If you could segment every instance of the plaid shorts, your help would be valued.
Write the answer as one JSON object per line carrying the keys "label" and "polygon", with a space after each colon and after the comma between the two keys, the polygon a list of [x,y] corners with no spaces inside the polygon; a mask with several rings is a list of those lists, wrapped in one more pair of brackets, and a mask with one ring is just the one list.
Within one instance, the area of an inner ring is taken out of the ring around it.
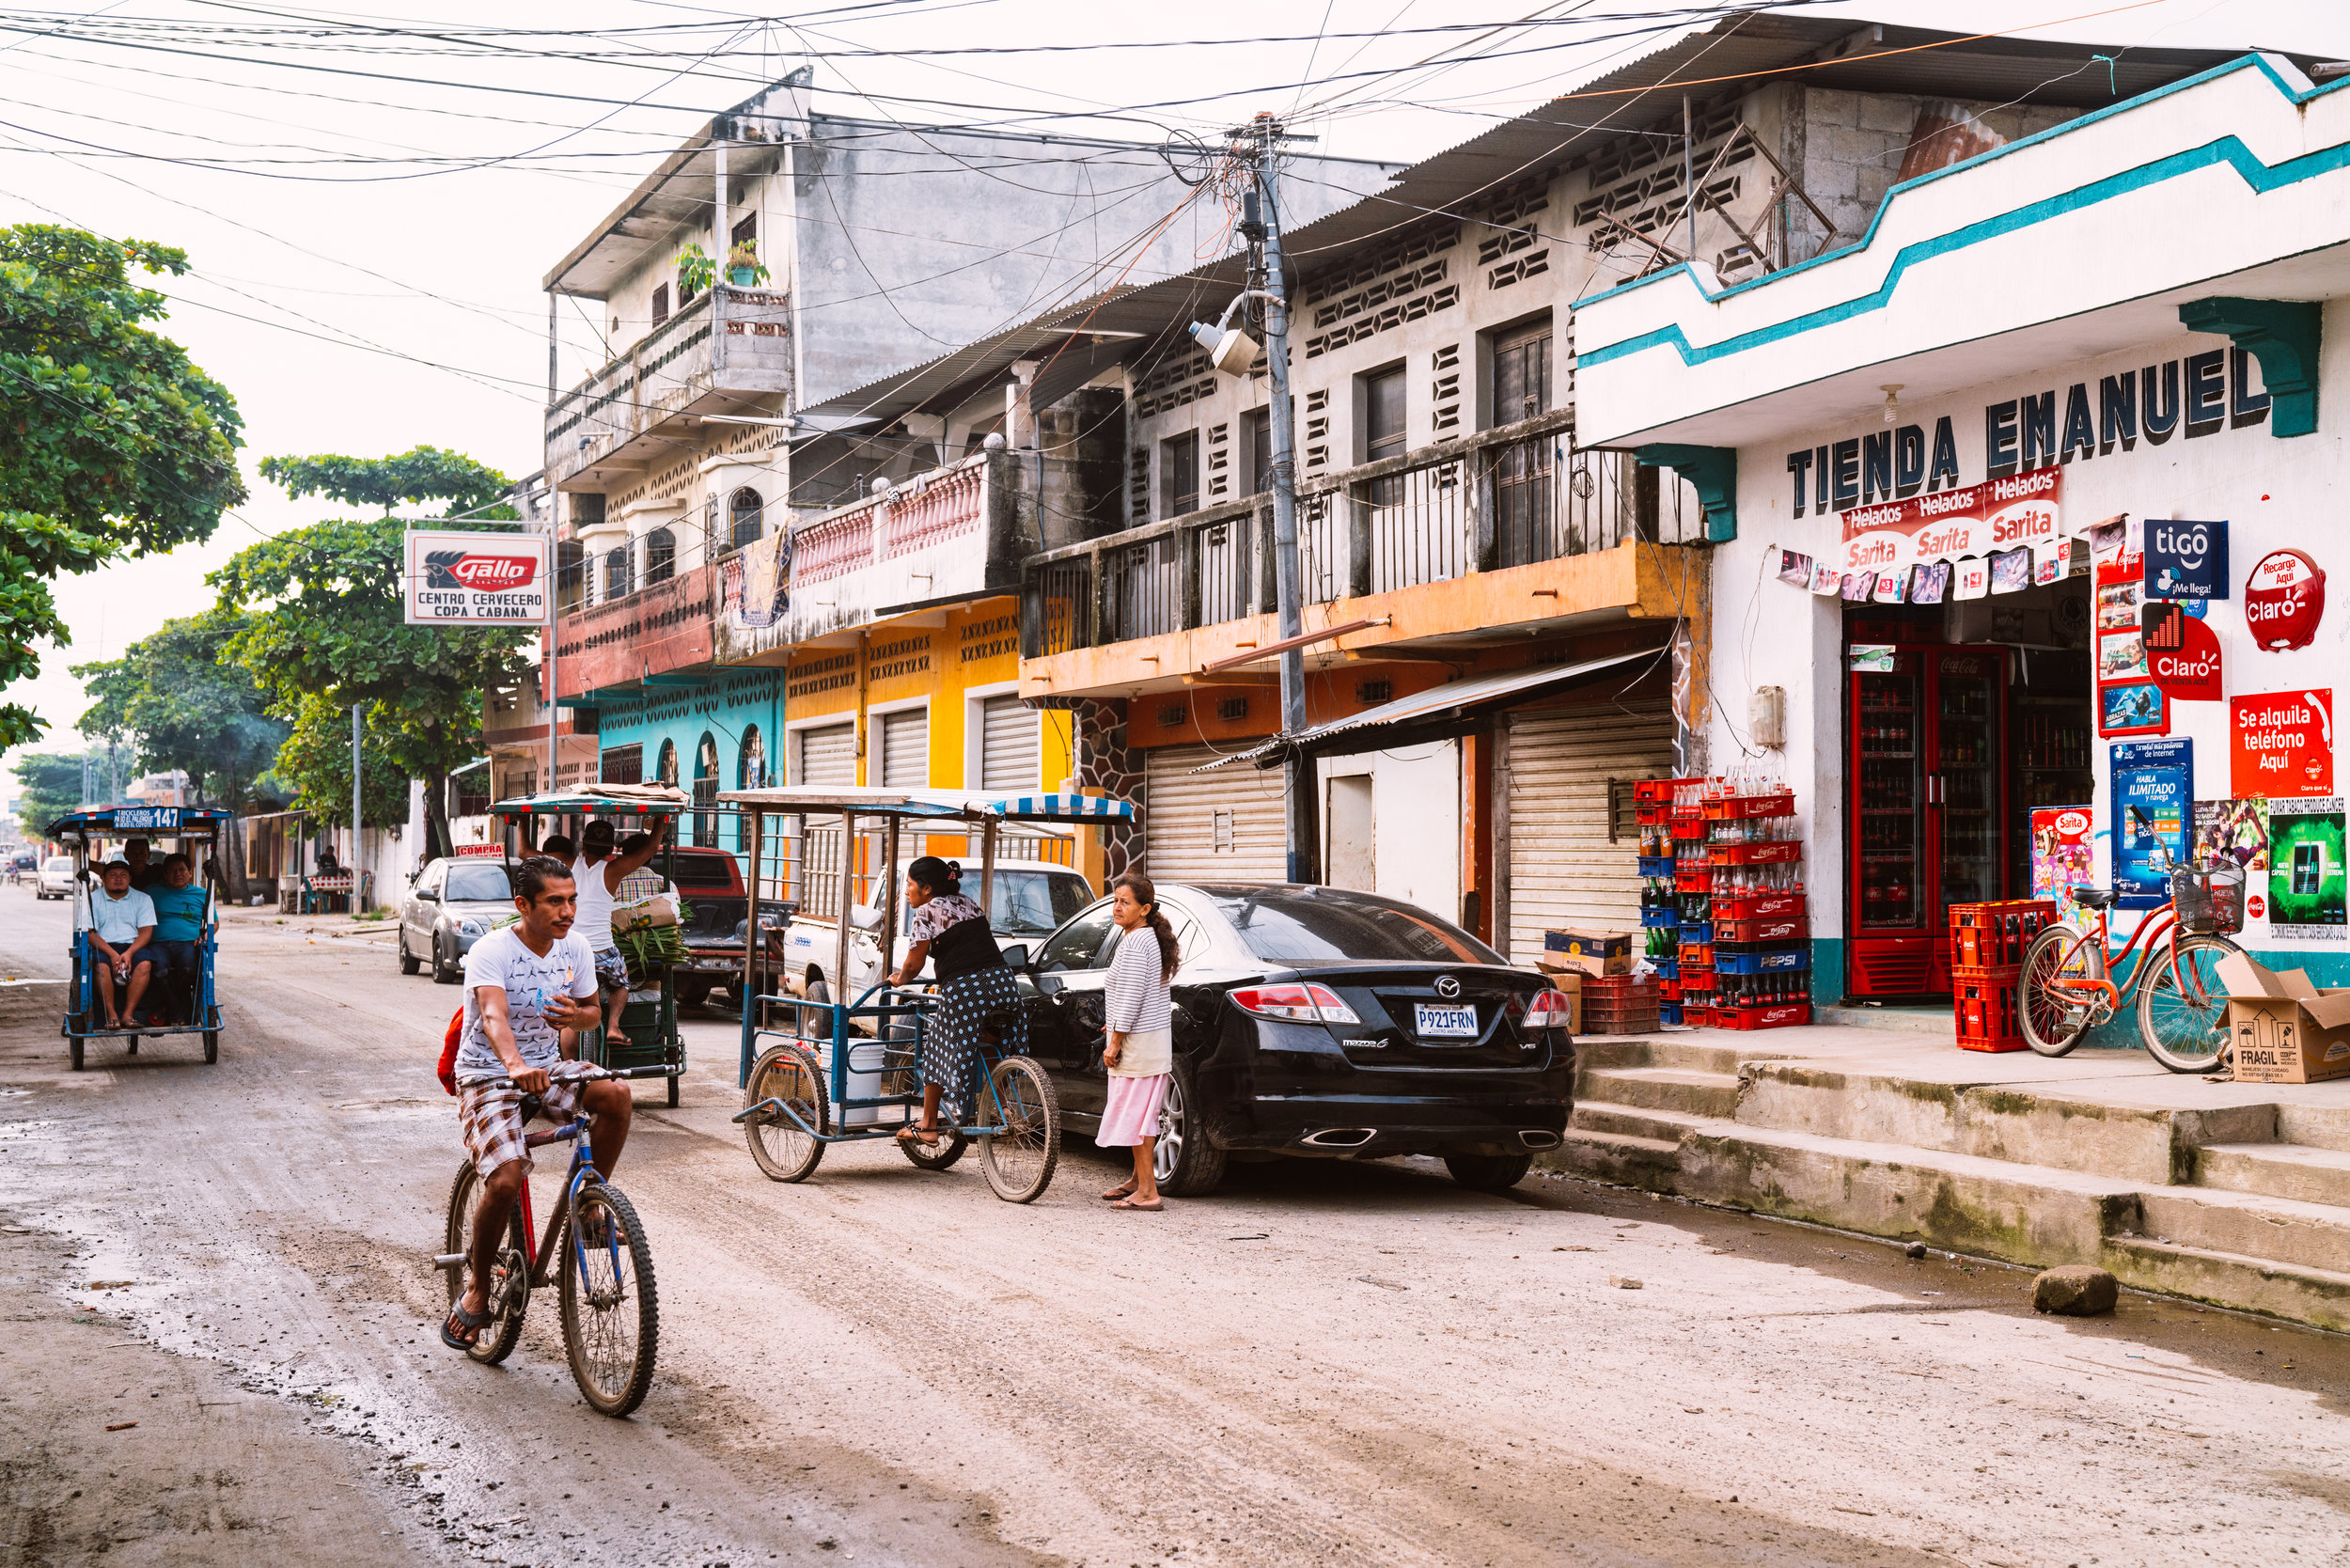
{"label": "plaid shorts", "polygon": [[[526,1176],[535,1166],[525,1141],[525,1125],[521,1113],[524,1092],[507,1085],[489,1087],[461,1083],[459,1111],[463,1140],[478,1174],[485,1177],[510,1161],[521,1159]],[[580,1108],[580,1089],[574,1080],[596,1071],[592,1064],[566,1059],[549,1066],[550,1087],[538,1097],[544,1116],[556,1123],[570,1120]]]}
{"label": "plaid shorts", "polygon": [[626,962],[617,949],[604,949],[595,953],[594,967],[601,988],[607,992],[630,989],[630,980]]}

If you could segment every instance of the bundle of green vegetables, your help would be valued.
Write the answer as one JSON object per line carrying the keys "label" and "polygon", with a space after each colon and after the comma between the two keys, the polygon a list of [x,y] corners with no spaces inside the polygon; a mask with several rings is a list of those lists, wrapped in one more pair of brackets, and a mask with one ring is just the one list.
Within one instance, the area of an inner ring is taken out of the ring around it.
{"label": "bundle of green vegetables", "polygon": [[626,905],[616,905],[611,916],[615,945],[627,964],[632,988],[641,987],[656,975],[661,965],[686,963],[688,955],[682,933],[691,918],[691,908],[677,893],[665,892]]}

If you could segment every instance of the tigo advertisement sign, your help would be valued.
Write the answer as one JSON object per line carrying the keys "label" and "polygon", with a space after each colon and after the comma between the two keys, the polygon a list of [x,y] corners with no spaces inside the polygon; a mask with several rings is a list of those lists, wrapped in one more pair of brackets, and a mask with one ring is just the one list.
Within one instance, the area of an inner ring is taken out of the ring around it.
{"label": "tigo advertisement sign", "polygon": [[550,602],[549,540],[541,534],[419,531],[405,534],[405,619],[408,624],[467,625],[543,625],[548,621]]}
{"label": "tigo advertisement sign", "polygon": [[2232,792],[2238,797],[2296,798],[2334,794],[2330,688],[2236,697],[2231,699],[2232,746]]}
{"label": "tigo advertisement sign", "polygon": [[2114,745],[2109,750],[2113,792],[2113,859],[2118,908],[2153,909],[2170,901],[2169,867],[2187,863],[2193,764],[2192,739],[2181,738]]}
{"label": "tigo advertisement sign", "polygon": [[2143,522],[2143,577],[2146,596],[2151,599],[2225,599],[2230,596],[2228,543],[2229,525],[2224,521],[2196,521],[2148,519]]}

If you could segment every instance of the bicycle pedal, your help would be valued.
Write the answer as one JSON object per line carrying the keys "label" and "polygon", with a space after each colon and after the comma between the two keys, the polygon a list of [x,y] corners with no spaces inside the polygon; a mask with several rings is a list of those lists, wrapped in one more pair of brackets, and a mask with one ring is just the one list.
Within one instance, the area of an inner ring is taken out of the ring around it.
{"label": "bicycle pedal", "polygon": [[444,1270],[462,1267],[467,1262],[466,1253],[459,1252],[434,1255],[431,1261],[433,1267]]}

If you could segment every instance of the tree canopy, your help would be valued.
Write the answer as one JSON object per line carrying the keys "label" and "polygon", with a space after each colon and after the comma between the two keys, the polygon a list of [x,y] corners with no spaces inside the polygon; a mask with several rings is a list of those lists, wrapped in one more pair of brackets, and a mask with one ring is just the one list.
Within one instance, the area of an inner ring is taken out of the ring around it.
{"label": "tree canopy", "polygon": [[[347,825],[352,803],[350,711],[313,696],[301,699],[287,739],[277,752],[272,776],[291,792],[290,808],[311,812],[321,823]],[[409,772],[397,759],[389,731],[371,713],[362,712],[362,822],[366,827],[379,828],[403,824],[409,820]]]}
{"label": "tree canopy", "polygon": [[227,643],[244,628],[244,616],[216,607],[198,616],[170,620],[150,636],[132,644],[118,660],[73,666],[94,703],[78,722],[85,734],[122,734],[131,737],[141,770],[184,769],[198,793],[233,807],[254,779],[269,767],[289,732],[288,725],[267,714],[268,698],[244,667],[224,658]]}
{"label": "tree canopy", "polygon": [[102,747],[86,754],[30,753],[21,754],[11,769],[19,786],[17,821],[26,840],[42,839],[50,823],[82,806],[85,757],[92,754],[103,760]]}
{"label": "tree canopy", "polygon": [[[235,460],[243,425],[231,395],[195,367],[180,346],[142,324],[165,316],[166,296],[132,281],[133,270],[177,276],[188,270],[184,251],[145,242],[116,242],[55,225],[21,225],[0,229],[0,426],[10,437],[0,445],[0,683],[38,673],[37,639],[69,640],[48,586],[59,574],[86,572],[118,555],[144,556],[211,537],[224,510],[245,498]],[[47,722],[20,704],[0,705],[0,747],[35,739]]]}
{"label": "tree canopy", "polygon": [[462,454],[421,445],[405,453],[380,459],[363,459],[333,454],[263,458],[258,467],[263,478],[283,487],[295,500],[317,494],[356,506],[375,507],[387,513],[402,503],[447,502],[452,516],[494,509],[509,519],[515,514],[496,505],[510,487],[505,476]]}

